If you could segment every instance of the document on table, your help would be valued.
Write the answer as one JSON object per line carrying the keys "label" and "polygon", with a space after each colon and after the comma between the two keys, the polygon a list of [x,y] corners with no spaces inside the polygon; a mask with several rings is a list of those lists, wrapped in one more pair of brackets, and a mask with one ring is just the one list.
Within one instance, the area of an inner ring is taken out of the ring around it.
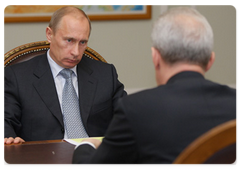
{"label": "document on table", "polygon": [[[88,139],[86,138],[80,138],[76,139],[64,139],[65,141],[74,145],[79,145],[84,139]],[[102,141],[103,137],[89,137],[93,139],[97,139],[101,141]]]}

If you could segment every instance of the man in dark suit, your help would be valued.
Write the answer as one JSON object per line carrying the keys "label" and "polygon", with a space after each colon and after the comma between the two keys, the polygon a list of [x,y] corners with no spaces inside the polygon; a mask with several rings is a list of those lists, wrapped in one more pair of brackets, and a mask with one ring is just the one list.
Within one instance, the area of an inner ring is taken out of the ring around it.
{"label": "man in dark suit", "polygon": [[114,118],[110,124],[102,143],[100,141],[91,139],[86,140],[76,148],[73,157],[73,163],[172,163],[181,152],[186,147],[195,139],[212,128],[229,120],[236,119],[236,90],[204,79],[204,74],[212,66],[215,57],[212,51],[213,41],[213,35],[212,30],[206,19],[199,13],[195,10],[190,8],[177,8],[171,10],[160,16],[153,28],[152,37],[153,42],[152,55],[158,87],[124,97],[118,101],[118,106],[115,110]]}
{"label": "man in dark suit", "polygon": [[[83,128],[88,136],[104,136],[106,130],[113,116],[113,110],[115,107],[117,100],[126,94],[123,85],[118,80],[116,71],[113,65],[82,57],[87,45],[91,29],[91,25],[90,21],[84,12],[74,7],[64,7],[54,13],[49,25],[46,30],[46,34],[47,38],[50,43],[50,49],[46,54],[42,55],[23,63],[10,66],[5,69],[5,138],[4,143],[8,144],[13,143],[17,143],[27,141],[61,139],[70,137],[70,133],[67,132],[65,120],[66,115],[63,112],[62,104],[63,100],[63,89],[65,85],[65,78],[59,73],[64,69],[70,70],[74,92],[79,98],[80,115],[77,116],[82,120]],[[69,124],[70,128],[74,129],[71,122]]]}

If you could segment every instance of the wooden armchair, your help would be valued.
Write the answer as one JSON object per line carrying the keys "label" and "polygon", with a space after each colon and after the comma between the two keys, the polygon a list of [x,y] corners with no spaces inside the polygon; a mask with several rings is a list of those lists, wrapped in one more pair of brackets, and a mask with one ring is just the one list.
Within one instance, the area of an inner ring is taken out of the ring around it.
{"label": "wooden armchair", "polygon": [[[36,56],[43,54],[48,50],[50,45],[48,41],[37,41],[39,42],[34,42],[22,45],[11,50],[6,53],[4,57],[4,65],[5,67],[13,64],[22,62],[30,59]],[[100,61],[105,62],[107,61],[98,53],[89,47],[87,47],[84,53],[84,56],[87,57]]]}
{"label": "wooden armchair", "polygon": [[227,164],[234,163],[236,159],[236,120],[232,120],[222,124],[212,129],[201,136],[191,143],[188,147],[184,149],[180,155],[178,156],[174,162],[176,164]]}

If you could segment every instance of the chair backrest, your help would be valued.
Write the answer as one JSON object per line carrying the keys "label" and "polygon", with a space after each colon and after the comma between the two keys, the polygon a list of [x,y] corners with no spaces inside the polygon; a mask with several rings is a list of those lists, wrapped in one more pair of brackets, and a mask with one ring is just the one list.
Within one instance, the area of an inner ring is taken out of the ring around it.
{"label": "chair backrest", "polygon": [[[5,67],[13,64],[22,62],[30,59],[34,57],[45,53],[50,47],[50,43],[47,41],[37,41],[39,42],[34,42],[22,45],[15,48],[5,53],[4,60],[4,65]],[[84,53],[84,56],[93,59],[104,62],[106,62],[106,60],[98,53],[89,47],[87,47]]]}
{"label": "chair backrest", "polygon": [[179,156],[175,159],[174,164],[213,164],[217,163],[218,164],[227,164],[234,163],[236,159],[236,120],[232,120],[218,126],[214,128],[202,135],[194,141],[187,147],[183,150]]}

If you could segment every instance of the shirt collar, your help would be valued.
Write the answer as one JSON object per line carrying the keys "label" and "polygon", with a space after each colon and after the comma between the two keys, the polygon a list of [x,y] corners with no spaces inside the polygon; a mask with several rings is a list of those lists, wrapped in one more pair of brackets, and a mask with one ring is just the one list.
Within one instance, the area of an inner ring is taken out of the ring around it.
{"label": "shirt collar", "polygon": [[[50,50],[47,51],[47,56],[50,67],[53,75],[53,78],[56,78],[61,70],[65,69],[64,68],[58,65],[51,57],[49,52]],[[75,66],[72,68],[71,69],[74,73],[75,76],[77,76],[76,67],[78,66]]]}

